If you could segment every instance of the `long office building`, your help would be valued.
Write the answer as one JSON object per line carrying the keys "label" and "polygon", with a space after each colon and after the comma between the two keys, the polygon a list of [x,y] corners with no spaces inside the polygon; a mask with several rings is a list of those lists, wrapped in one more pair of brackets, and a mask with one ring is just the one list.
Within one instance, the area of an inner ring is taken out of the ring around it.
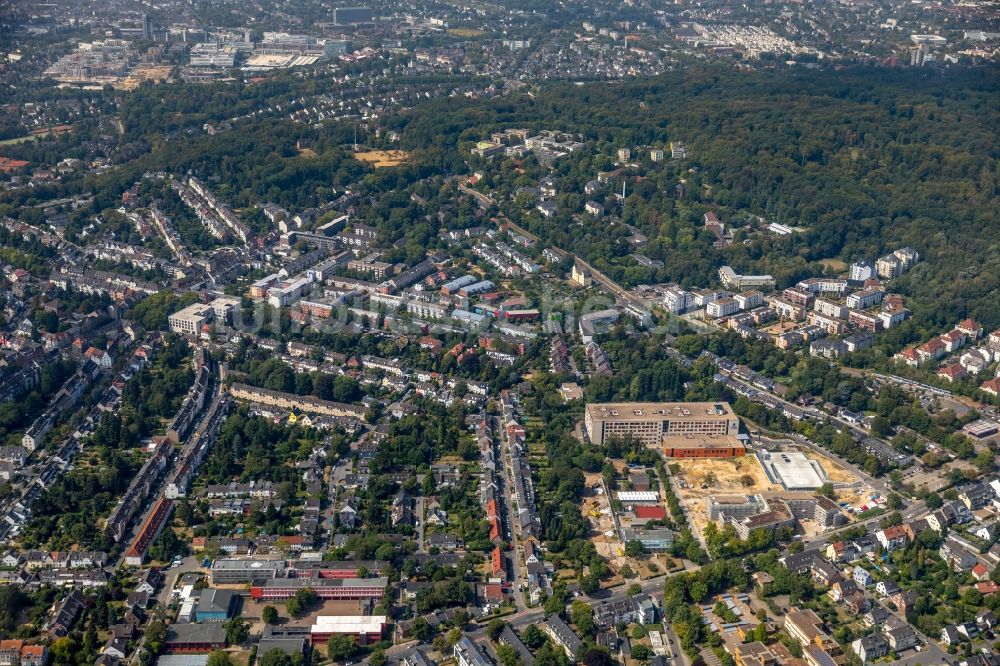
{"label": "long office building", "polygon": [[284,575],[286,564],[284,560],[266,560],[216,559],[211,565],[211,579],[213,585],[230,584],[243,584]]}
{"label": "long office building", "polygon": [[600,403],[588,404],[585,411],[585,428],[587,435],[594,444],[603,445],[609,438],[631,436],[649,446],[656,447],[663,445],[665,437],[674,438],[701,438],[712,437],[733,438],[739,433],[739,420],[728,403],[722,402],[705,403]]}
{"label": "long office building", "polygon": [[322,578],[315,576],[290,578],[271,578],[253,582],[249,595],[255,600],[279,600],[291,598],[299,591],[308,588],[313,590],[319,598],[326,600],[361,600],[382,598],[388,583],[387,577],[357,578]]}

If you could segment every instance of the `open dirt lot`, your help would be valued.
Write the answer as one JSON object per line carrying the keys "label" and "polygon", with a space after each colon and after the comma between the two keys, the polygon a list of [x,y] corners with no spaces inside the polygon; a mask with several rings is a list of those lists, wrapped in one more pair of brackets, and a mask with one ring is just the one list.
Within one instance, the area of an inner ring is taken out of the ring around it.
{"label": "open dirt lot", "polygon": [[696,531],[700,534],[708,521],[706,506],[706,499],[711,495],[744,495],[783,490],[780,486],[771,484],[755,456],[748,455],[742,457],[727,459],[690,459],[684,460],[670,459],[669,464],[671,470],[678,470],[674,475],[677,482],[680,498],[687,510]]}
{"label": "open dirt lot", "polygon": [[134,90],[139,87],[143,81],[155,81],[153,82],[165,81],[169,78],[173,67],[167,66],[148,65],[137,67],[122,83],[121,88],[130,91]]}
{"label": "open dirt lot", "polygon": [[398,150],[373,150],[375,151],[358,152],[353,155],[358,160],[364,162],[377,168],[392,167],[405,163],[408,159],[409,155],[406,151]]}
{"label": "open dirt lot", "polygon": [[777,335],[794,330],[801,325],[797,322],[790,322],[779,322],[767,327],[763,329],[766,334]]}

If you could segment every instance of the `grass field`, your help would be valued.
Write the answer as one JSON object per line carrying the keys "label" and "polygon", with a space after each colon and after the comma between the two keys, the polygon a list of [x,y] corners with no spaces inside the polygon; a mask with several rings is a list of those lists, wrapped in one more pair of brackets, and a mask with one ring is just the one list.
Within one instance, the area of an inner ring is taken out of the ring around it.
{"label": "grass field", "polygon": [[353,155],[358,160],[364,162],[377,168],[394,167],[403,164],[409,159],[409,155],[406,151],[398,150],[375,150],[371,151],[358,152]]}
{"label": "grass field", "polygon": [[824,259],[819,262],[825,267],[837,272],[846,271],[848,268],[848,264],[843,261],[835,259]]}
{"label": "grass field", "polygon": [[42,137],[47,135],[48,133],[43,134],[35,135],[30,135],[8,139],[0,141],[0,145],[13,145],[36,140]]}
{"label": "grass field", "polygon": [[468,38],[481,36],[485,33],[481,30],[469,28],[451,28],[447,30],[448,34],[455,36]]}

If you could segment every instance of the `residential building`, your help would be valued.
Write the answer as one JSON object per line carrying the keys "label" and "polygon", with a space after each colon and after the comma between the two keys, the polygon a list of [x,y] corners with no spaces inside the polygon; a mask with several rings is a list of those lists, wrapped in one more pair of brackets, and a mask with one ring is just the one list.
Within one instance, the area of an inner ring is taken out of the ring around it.
{"label": "residential building", "polygon": [[453,655],[458,666],[494,666],[494,663],[478,645],[467,636],[463,636],[455,644],[453,650]]}
{"label": "residential building", "polygon": [[564,649],[567,655],[570,659],[576,659],[578,653],[583,646],[583,642],[561,618],[557,615],[552,615],[540,625],[543,630],[558,646]]}
{"label": "residential building", "polygon": [[885,637],[880,634],[871,634],[855,640],[851,645],[853,650],[865,665],[887,655],[889,650],[888,642]]}

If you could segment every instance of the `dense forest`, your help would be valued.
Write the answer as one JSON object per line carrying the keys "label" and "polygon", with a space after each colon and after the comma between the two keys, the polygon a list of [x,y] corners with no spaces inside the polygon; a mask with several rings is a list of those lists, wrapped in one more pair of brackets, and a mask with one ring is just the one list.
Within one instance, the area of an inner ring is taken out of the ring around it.
{"label": "dense forest", "polygon": [[[150,151],[123,169],[33,191],[5,195],[0,212],[73,191],[93,191],[95,212],[116,205],[122,191],[147,170],[190,171],[211,181],[218,194],[238,208],[269,200],[296,210],[323,202],[348,185],[373,199],[380,233],[426,246],[436,236],[437,224],[398,191],[420,186],[429,176],[481,171],[488,186],[533,185],[544,170],[534,160],[478,162],[468,149],[491,132],[513,127],[577,133],[587,146],[554,165],[563,212],[547,220],[527,211],[515,219],[549,243],[577,253],[625,284],[673,280],[692,287],[714,284],[719,265],[774,274],[782,286],[828,270],[822,261],[867,259],[906,244],[917,249],[924,260],[892,286],[906,297],[917,322],[896,336],[902,344],[971,315],[990,327],[1000,326],[1000,314],[990,298],[1000,289],[1000,224],[995,203],[998,171],[994,128],[999,124],[996,70],[903,70],[855,68],[837,71],[781,70],[746,73],[715,65],[698,65],[650,79],[579,86],[556,82],[498,99],[433,98],[380,122],[401,136],[399,146],[412,154],[405,166],[374,171],[353,159],[348,145],[351,126],[340,122],[312,128],[283,118],[262,118],[251,127],[239,121],[210,135],[175,131],[206,120],[233,117],[228,103],[241,112],[300,91],[287,80],[205,96],[216,87],[141,90],[125,100],[123,115],[128,138],[149,143]],[[668,145],[673,140],[686,144],[689,158],[658,163],[641,160],[632,176],[618,225],[572,217],[582,197],[581,185],[612,166],[617,149]],[[715,250],[701,224],[701,213],[712,209],[738,236],[731,248]],[[650,239],[642,252],[665,263],[659,270],[638,266],[628,256],[636,249],[620,241],[635,229]],[[750,232],[758,217],[803,230],[786,236]],[[182,124],[164,134],[152,120],[154,108]],[[315,156],[296,152],[298,139],[307,139]]]}
{"label": "dense forest", "polygon": [[[998,176],[993,128],[997,124],[995,72],[980,71],[953,72],[949,78],[908,71],[774,72],[745,76],[713,68],[666,75],[655,80],[583,87],[560,84],[502,102],[433,102],[397,120],[404,146],[440,160],[442,170],[454,168],[456,157],[492,131],[513,127],[577,132],[600,153],[591,159],[565,159],[556,164],[556,181],[583,183],[610,166],[616,148],[686,143],[690,158],[645,172],[626,201],[623,220],[651,237],[647,254],[666,263],[660,271],[624,270],[620,259],[629,252],[603,224],[569,224],[568,216],[525,216],[530,229],[549,242],[577,252],[626,282],[672,280],[691,285],[711,284],[718,266],[729,263],[739,270],[771,271],[784,285],[823,271],[820,260],[870,258],[905,244],[918,249],[925,261],[895,285],[920,315],[942,328],[969,314],[991,325],[1000,324],[1000,316],[988,297],[1000,287],[1000,230],[995,203]],[[807,230],[784,237],[760,235],[720,252],[699,236],[700,218],[691,212],[706,207],[716,210],[724,222],[744,220],[751,214]],[[679,200],[673,186],[684,179],[687,193]],[[489,172],[500,165],[485,163],[487,181],[504,175]]]}

